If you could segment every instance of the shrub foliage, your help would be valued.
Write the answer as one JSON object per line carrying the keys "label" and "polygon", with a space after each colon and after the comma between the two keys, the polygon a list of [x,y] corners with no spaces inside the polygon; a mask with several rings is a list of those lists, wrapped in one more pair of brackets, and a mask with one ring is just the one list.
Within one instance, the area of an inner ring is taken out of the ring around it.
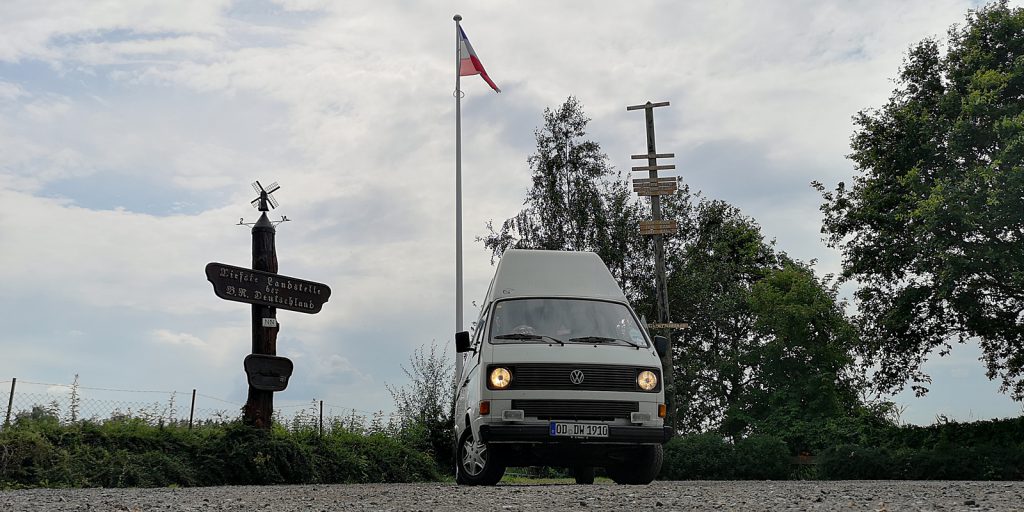
{"label": "shrub foliage", "polygon": [[439,479],[435,463],[428,455],[410,448],[397,440],[380,434],[363,435],[337,430],[321,436],[310,430],[293,432],[282,428],[260,431],[238,423],[205,425],[192,430],[183,427],[153,425],[136,418],[115,419],[97,423],[86,421],[61,426],[54,418],[24,416],[0,433],[0,487],[136,487],[247,484],[351,483],[428,481]]}

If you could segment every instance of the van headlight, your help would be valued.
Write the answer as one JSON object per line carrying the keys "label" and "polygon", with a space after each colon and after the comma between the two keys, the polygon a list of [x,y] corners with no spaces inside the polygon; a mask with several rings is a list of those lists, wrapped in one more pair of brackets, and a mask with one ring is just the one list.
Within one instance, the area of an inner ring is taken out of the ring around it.
{"label": "van headlight", "polygon": [[645,370],[638,374],[637,379],[637,384],[643,391],[650,391],[655,389],[658,384],[658,377],[653,371]]}
{"label": "van headlight", "polygon": [[506,389],[510,385],[512,378],[512,374],[509,369],[502,367],[496,367],[491,369],[488,380],[489,386],[492,389]]}

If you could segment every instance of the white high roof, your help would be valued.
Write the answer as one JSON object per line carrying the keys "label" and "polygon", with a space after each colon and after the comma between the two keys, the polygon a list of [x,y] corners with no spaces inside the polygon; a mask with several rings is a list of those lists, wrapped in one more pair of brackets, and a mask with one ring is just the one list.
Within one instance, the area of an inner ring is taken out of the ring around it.
{"label": "white high roof", "polygon": [[582,252],[510,249],[503,253],[488,291],[487,303],[504,298],[530,296],[564,297],[569,296],[602,299],[626,302],[625,296],[605,265],[598,255],[592,252]]}

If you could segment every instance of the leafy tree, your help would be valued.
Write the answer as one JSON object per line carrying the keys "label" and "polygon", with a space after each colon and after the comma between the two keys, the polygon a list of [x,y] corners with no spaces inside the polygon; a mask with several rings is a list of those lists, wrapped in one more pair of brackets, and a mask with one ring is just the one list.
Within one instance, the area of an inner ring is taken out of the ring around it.
{"label": "leafy tree", "polygon": [[543,126],[535,130],[536,152],[527,159],[532,173],[532,185],[524,202],[524,207],[517,215],[504,221],[498,230],[488,223],[489,234],[480,239],[496,258],[509,248],[522,248],[556,250],[584,250],[597,252],[629,295],[638,296],[646,286],[638,280],[650,258],[644,257],[652,251],[650,244],[639,236],[639,221],[647,216],[642,203],[632,200],[629,185],[609,164],[598,143],[586,139],[586,127],[589,122],[579,101],[571,96],[556,110],[545,109]]}
{"label": "leafy tree", "polygon": [[845,314],[835,287],[817,278],[811,267],[774,250],[773,244],[765,240],[756,222],[725,202],[703,200],[692,207],[692,216],[685,225],[687,242],[671,254],[670,295],[673,313],[690,320],[690,327],[681,341],[675,344],[675,389],[678,428],[683,434],[714,430],[736,439],[755,434],[776,436],[785,440],[794,451],[819,449],[837,435],[857,441],[860,430],[879,422],[887,404],[864,405],[858,395],[864,384],[853,355],[858,333]]}
{"label": "leafy tree", "polygon": [[669,253],[669,280],[670,308],[675,317],[688,319],[690,326],[682,340],[674,344],[675,377],[674,403],[677,408],[677,428],[684,433],[697,433],[724,426],[725,434],[739,434],[743,426],[731,427],[726,419],[727,411],[739,402],[751,377],[750,366],[752,354],[763,341],[753,328],[756,320],[748,301],[751,289],[777,262],[778,258],[771,246],[763,240],[759,226],[734,207],[720,201],[704,201],[695,206],[693,219],[683,219],[688,241],[686,245]]}
{"label": "leafy tree", "polygon": [[763,341],[754,353],[751,363],[751,378],[745,393],[731,414],[755,432],[772,434],[781,438],[795,451],[816,451],[841,441],[858,442],[861,427],[882,423],[876,409],[867,409],[858,396],[863,383],[852,353],[857,341],[857,331],[843,311],[844,304],[837,300],[837,285],[820,281],[809,266],[784,258],[782,267],[770,270],[764,278],[753,285],[748,301],[751,312],[756,318],[754,330]]}
{"label": "leafy tree", "polygon": [[900,390],[909,380],[920,395],[930,380],[920,366],[934,350],[947,355],[953,342],[979,339],[990,379],[1000,378],[1016,400],[1024,399],[1024,181],[1024,23],[1024,12],[1001,1],[968,13],[966,24],[950,28],[947,52],[943,53],[937,40],[923,40],[909,51],[891,98],[882,108],[863,110],[854,118],[857,128],[852,140],[852,158],[859,172],[850,188],[840,182],[834,192],[815,182],[823,197],[823,229],[831,246],[843,249],[843,278],[858,281],[859,321],[863,333],[860,351],[868,364],[879,366],[874,380],[880,390]]}

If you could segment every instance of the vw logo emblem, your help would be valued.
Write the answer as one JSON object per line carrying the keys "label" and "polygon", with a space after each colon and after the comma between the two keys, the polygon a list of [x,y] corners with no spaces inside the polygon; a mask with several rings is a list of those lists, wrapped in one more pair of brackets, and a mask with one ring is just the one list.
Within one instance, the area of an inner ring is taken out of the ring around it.
{"label": "vw logo emblem", "polygon": [[570,381],[574,384],[577,385],[581,384],[584,380],[584,374],[581,370],[577,369],[571,372],[569,376]]}

